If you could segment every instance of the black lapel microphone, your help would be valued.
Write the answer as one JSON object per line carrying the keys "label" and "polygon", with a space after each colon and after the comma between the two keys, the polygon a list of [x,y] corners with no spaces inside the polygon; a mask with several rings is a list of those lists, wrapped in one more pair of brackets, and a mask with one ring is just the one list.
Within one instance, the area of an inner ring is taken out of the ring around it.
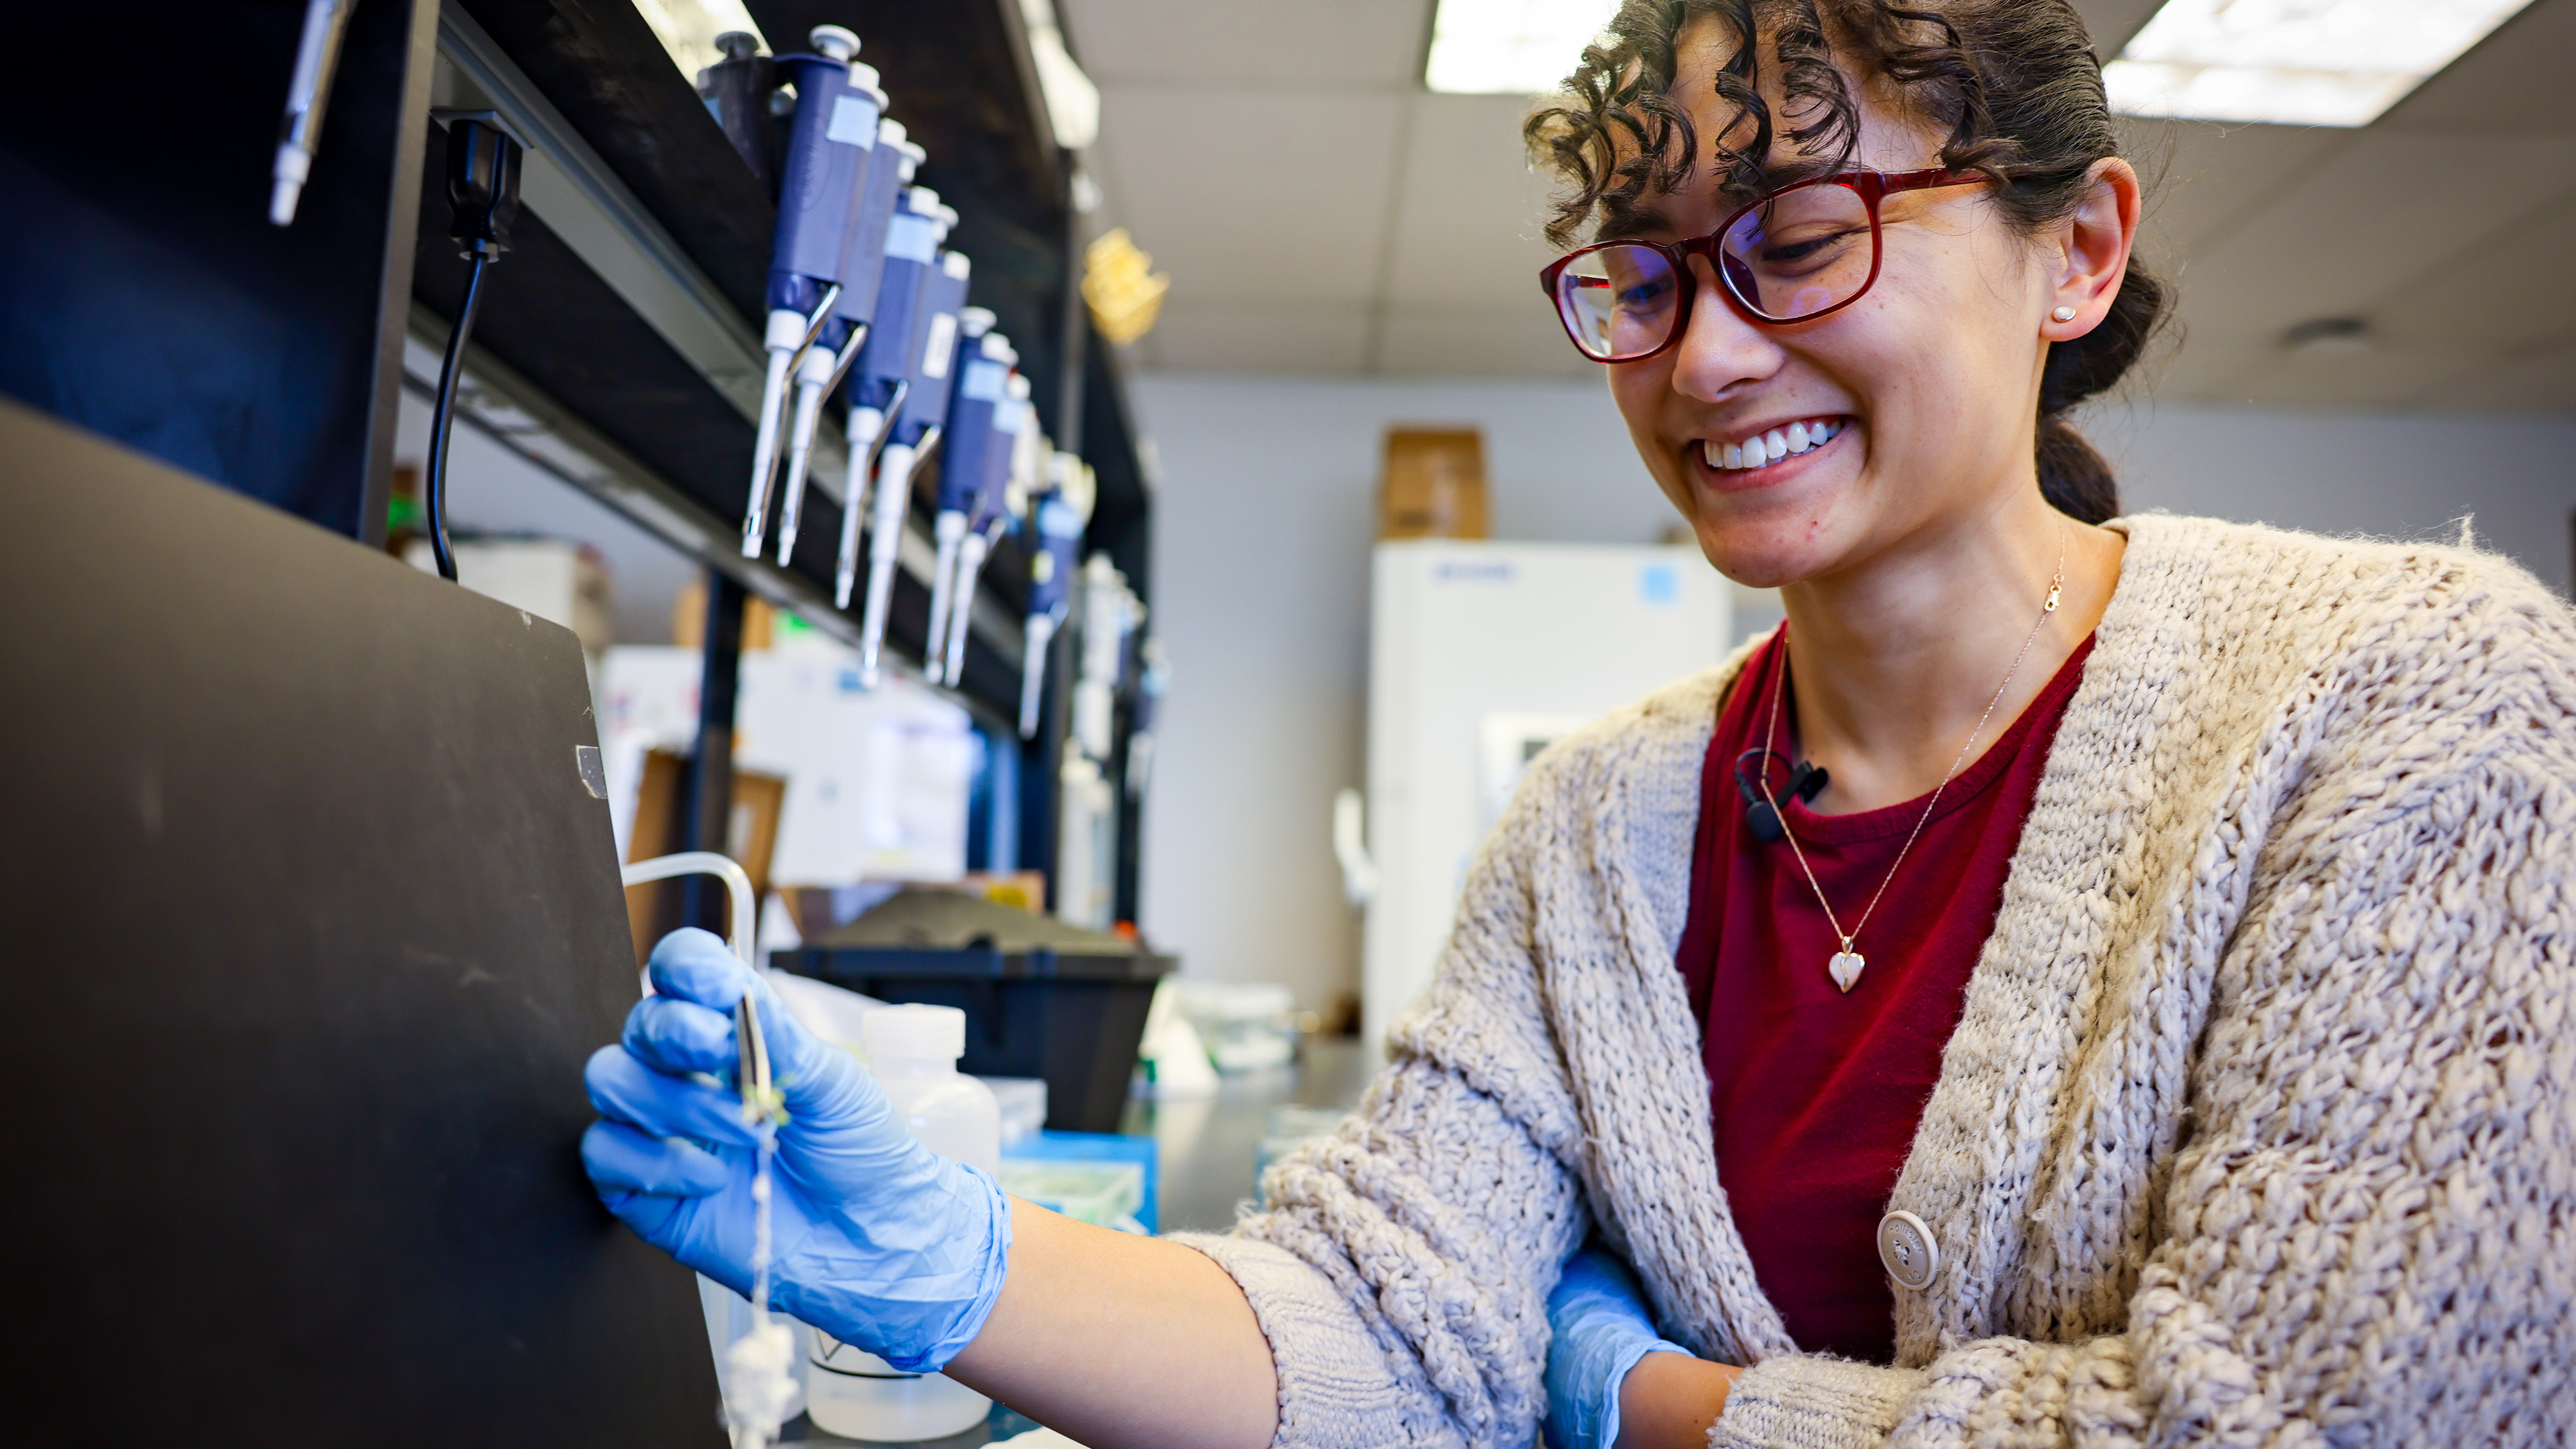
{"label": "black lapel microphone", "polygon": [[1735,766],[1736,783],[1746,803],[1745,820],[1755,837],[1766,844],[1777,844],[1786,837],[1785,825],[1762,786],[1746,774],[1746,761],[1755,761],[1755,767],[1767,776],[1768,760],[1779,759],[1788,764],[1787,789],[1785,793],[1808,804],[1828,785],[1828,771],[1809,762],[1788,762],[1777,752],[1761,746],[1741,752]]}

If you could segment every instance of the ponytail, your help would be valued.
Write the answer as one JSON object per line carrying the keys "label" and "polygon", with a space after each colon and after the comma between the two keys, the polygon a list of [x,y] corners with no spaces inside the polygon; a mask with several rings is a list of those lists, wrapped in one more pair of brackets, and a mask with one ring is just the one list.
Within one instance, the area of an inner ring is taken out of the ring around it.
{"label": "ponytail", "polygon": [[2099,524],[2120,515],[2122,501],[2112,468],[2086,438],[2060,415],[2043,412],[2038,419],[2037,458],[2039,484],[2045,502],[2061,513],[2085,524]]}
{"label": "ponytail", "polygon": [[2065,417],[2076,405],[2112,387],[2137,360],[2166,318],[2168,302],[2166,287],[2133,256],[2104,321],[2083,337],[2050,344],[2039,389],[2036,459],[2040,489],[2047,502],[2063,514],[2091,525],[2119,515],[2121,503],[2114,470]]}

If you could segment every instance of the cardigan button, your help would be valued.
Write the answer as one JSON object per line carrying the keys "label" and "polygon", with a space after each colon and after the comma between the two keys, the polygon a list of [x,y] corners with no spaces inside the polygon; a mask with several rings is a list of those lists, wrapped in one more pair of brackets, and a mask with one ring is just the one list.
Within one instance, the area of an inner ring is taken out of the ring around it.
{"label": "cardigan button", "polygon": [[1891,1211],[1883,1217],[1877,1232],[1877,1243],[1883,1266],[1891,1278],[1902,1287],[1918,1291],[1930,1283],[1938,1266],[1938,1250],[1928,1226],[1916,1215],[1903,1211]]}

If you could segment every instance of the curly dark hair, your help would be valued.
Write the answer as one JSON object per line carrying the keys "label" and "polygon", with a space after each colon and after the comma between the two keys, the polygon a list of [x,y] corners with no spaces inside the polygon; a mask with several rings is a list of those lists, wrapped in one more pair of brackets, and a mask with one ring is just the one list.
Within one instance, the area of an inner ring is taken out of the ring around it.
{"label": "curly dark hair", "polygon": [[[1940,164],[1990,177],[1989,195],[2011,226],[2030,235],[2062,222],[2082,202],[2091,165],[2119,151],[2091,38],[2069,0],[1926,0],[1922,7],[1885,0],[1624,0],[1601,42],[1586,48],[1574,74],[1526,120],[1524,140],[1565,182],[1546,233],[1564,246],[1598,220],[1616,220],[1646,197],[1683,186],[1698,166],[1699,140],[1687,111],[1672,99],[1678,37],[1692,22],[1711,17],[1728,29],[1736,45],[1714,88],[1736,110],[1712,148],[1719,189],[1749,199],[1761,191],[1775,139],[1848,167],[1858,141],[1859,111],[1834,61],[1838,52],[1857,73],[1886,79],[1915,114],[1946,130]],[[2116,385],[2170,317],[2169,289],[2133,256],[2105,321],[2081,339],[2051,343],[2042,373],[2036,453],[2042,494],[2059,511],[2093,524],[2117,515],[2121,503],[2111,467],[2064,417],[2072,407]],[[1766,51],[1779,74],[1784,103],[1777,119],[1756,88]]]}

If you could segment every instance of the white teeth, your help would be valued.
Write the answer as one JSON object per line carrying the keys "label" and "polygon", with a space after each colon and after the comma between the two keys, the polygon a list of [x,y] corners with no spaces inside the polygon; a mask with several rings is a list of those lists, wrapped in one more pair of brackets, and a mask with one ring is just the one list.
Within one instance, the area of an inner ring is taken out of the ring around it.
{"label": "white teeth", "polygon": [[1842,430],[1839,420],[1802,420],[1735,443],[1703,440],[1703,456],[1710,468],[1731,471],[1761,468],[1784,457],[1808,452],[1830,440]]}

